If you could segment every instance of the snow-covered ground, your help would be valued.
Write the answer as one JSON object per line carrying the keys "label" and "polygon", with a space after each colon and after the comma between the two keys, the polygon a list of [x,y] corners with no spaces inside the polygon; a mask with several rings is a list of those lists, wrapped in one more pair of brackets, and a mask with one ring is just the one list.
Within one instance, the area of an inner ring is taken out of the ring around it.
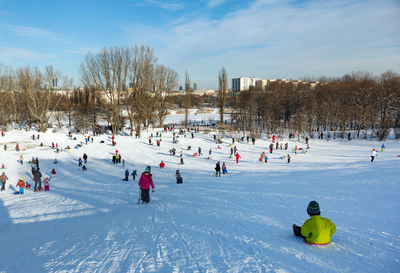
{"label": "snow-covered ground", "polygon": [[[200,111],[197,109],[189,109],[188,121],[190,124],[203,125],[208,125],[215,124],[220,118],[219,114],[218,109],[207,108]],[[171,110],[170,114],[165,118],[164,124],[183,124],[185,115],[183,110]],[[225,113],[224,118],[225,122],[230,120],[230,115]]]}
{"label": "snow-covered ground", "polygon": [[[111,147],[111,135],[94,136],[94,142],[80,148],[58,154],[50,148],[51,142],[58,143],[61,147],[74,146],[84,138],[76,134],[77,140],[69,140],[66,132],[40,134],[40,141],[29,138],[34,132],[16,131],[6,132],[6,136],[0,139],[0,163],[4,163],[9,180],[6,192],[0,192],[0,272],[319,272],[400,272],[400,157],[400,143],[393,140],[385,141],[386,151],[379,153],[374,163],[370,162],[370,149],[380,147],[381,143],[374,141],[310,141],[311,148],[305,155],[279,150],[270,155],[268,164],[261,164],[258,160],[260,154],[269,145],[269,141],[257,140],[255,145],[244,143],[236,143],[241,159],[238,165],[229,156],[231,138],[224,138],[219,150],[211,134],[196,133],[194,138],[179,136],[179,144],[172,144],[172,133],[163,133],[160,148],[148,144],[147,135],[154,131],[145,132],[140,140],[122,134],[116,137],[117,147]],[[307,218],[306,208],[311,199],[319,202],[323,216],[330,218],[337,225],[337,232],[328,246],[310,246],[294,236],[291,227],[293,223],[302,224]],[[125,167],[112,164],[111,158],[116,148],[121,153],[130,172],[135,168],[140,176],[146,165],[151,165],[156,188],[149,205],[137,205],[138,191],[137,181],[122,182]],[[50,182],[50,191],[37,193],[27,189],[25,195],[14,195],[12,190],[20,177],[32,184],[30,165],[16,162],[21,154],[27,162],[32,156],[39,157],[42,173],[47,177],[53,166],[57,172],[56,178]],[[219,178],[213,176],[216,161],[226,162],[229,173]],[[88,156],[87,172],[82,172],[77,161],[85,151]],[[178,168],[182,173],[184,184],[176,185],[175,172]],[[306,144],[285,140],[291,149],[296,145],[304,148]],[[191,156],[200,146],[204,155],[199,157]],[[179,152],[183,150],[185,165],[179,165]],[[168,151],[173,147],[177,147],[177,156],[171,157]],[[289,153],[292,158],[291,162],[278,158]],[[157,166],[162,159],[167,164],[163,170]],[[23,150],[17,153],[14,149],[17,141]],[[212,159],[207,159],[209,149],[212,149]],[[8,144],[9,150],[3,151],[4,142]],[[193,146],[191,151],[185,150],[188,145]],[[53,164],[55,157],[60,163]],[[38,147],[41,141],[45,147]]]}

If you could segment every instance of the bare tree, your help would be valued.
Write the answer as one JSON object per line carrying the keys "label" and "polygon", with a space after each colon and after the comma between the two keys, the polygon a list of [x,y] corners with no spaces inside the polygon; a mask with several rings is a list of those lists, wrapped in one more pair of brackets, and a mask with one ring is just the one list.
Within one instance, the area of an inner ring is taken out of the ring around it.
{"label": "bare tree", "polygon": [[173,89],[177,86],[178,74],[173,70],[162,65],[157,65],[155,72],[155,80],[156,102],[158,115],[159,127],[162,127],[166,116],[167,116],[170,106],[168,102],[168,97]]}
{"label": "bare tree", "polygon": [[189,110],[191,106],[191,99],[192,91],[190,85],[190,80],[188,72],[186,70],[185,75],[185,101],[184,105],[185,109],[185,128],[188,128],[188,122]]}
{"label": "bare tree", "polygon": [[220,121],[220,125],[223,126],[224,120],[224,109],[226,100],[227,92],[227,73],[225,68],[223,67],[219,73],[219,90],[218,97],[219,103]]}
{"label": "bare tree", "polygon": [[[132,91],[128,98],[126,107],[131,125],[131,129],[133,126],[133,122],[135,122],[137,135],[140,137],[142,124],[148,124],[156,115],[153,110],[154,104],[154,99],[153,99],[155,87],[154,80],[154,72],[157,59],[154,55],[153,50],[149,47],[142,46],[140,47],[136,46],[132,49],[131,60],[129,70],[129,79]],[[131,133],[132,135],[132,128]]]}
{"label": "bare tree", "polygon": [[117,134],[119,130],[122,102],[123,91],[126,87],[129,65],[130,67],[131,55],[130,57],[131,51],[129,47],[113,47],[111,48],[104,48],[100,53],[94,54],[90,53],[86,55],[84,61],[81,65],[81,79],[85,86],[86,87],[92,90],[100,90],[104,92],[111,105],[112,128],[113,134]]}

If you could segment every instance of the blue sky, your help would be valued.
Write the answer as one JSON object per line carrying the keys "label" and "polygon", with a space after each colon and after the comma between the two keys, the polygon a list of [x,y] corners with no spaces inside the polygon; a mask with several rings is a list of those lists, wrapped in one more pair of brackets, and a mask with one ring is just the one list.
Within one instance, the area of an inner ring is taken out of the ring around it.
{"label": "blue sky", "polygon": [[152,47],[160,63],[172,68],[179,73],[180,81],[184,82],[184,71],[188,71],[192,82],[197,82],[200,88],[217,88],[218,71],[224,66],[227,70],[229,78],[243,76],[298,79],[303,77],[338,76],[354,71],[366,71],[379,74],[387,70],[400,71],[400,0],[394,0],[301,0],[254,0],[250,1],[228,0],[204,0],[194,1],[172,0],[127,0],[123,1],[89,0],[76,1],[72,0],[40,1],[0,0],[0,63],[15,68],[28,65],[42,67],[50,65],[74,78],[75,85],[79,85],[79,67],[86,53],[99,51],[102,47],[142,44]]}

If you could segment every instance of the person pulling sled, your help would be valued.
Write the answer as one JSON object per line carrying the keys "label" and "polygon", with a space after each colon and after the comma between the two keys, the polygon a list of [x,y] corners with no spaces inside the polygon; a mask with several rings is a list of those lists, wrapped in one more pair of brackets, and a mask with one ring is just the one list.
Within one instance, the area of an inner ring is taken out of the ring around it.
{"label": "person pulling sled", "polygon": [[153,182],[152,177],[149,166],[148,166],[142,174],[138,184],[140,188],[140,194],[141,192],[140,198],[138,201],[142,200],[142,204],[148,204],[150,201],[150,193],[149,195],[150,185],[152,188],[152,192],[155,192],[155,188]]}

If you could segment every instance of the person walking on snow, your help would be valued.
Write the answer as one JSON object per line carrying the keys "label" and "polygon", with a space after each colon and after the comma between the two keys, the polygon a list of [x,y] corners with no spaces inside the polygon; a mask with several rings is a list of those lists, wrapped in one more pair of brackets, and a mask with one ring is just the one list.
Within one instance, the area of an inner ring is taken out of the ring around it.
{"label": "person walking on snow", "polygon": [[291,158],[289,154],[287,156],[288,165],[290,162],[290,160]]}
{"label": "person walking on snow", "polygon": [[220,178],[221,174],[221,169],[219,160],[216,164],[215,170],[216,172],[216,176],[219,176]]}
{"label": "person walking on snow", "polygon": [[129,172],[127,168],[125,171],[125,179],[123,180],[128,181],[129,177]]}
{"label": "person walking on snow", "polygon": [[41,179],[42,175],[39,169],[38,168],[33,177],[35,182],[34,191],[37,192],[37,190],[42,191],[41,182],[42,182]]}
{"label": "person walking on snow", "polygon": [[5,173],[4,171],[0,177],[0,181],[2,184],[1,191],[4,191],[5,189],[6,182],[8,179],[8,178]]}
{"label": "person walking on snow", "polygon": [[82,165],[82,160],[80,157],[78,160],[78,166],[81,167]]}
{"label": "person walking on snow", "polygon": [[86,153],[84,153],[83,156],[84,163],[87,164],[87,161],[88,157]]}
{"label": "person walking on snow", "polygon": [[135,180],[135,179],[137,175],[137,171],[135,170],[134,170],[131,175],[132,175],[133,180]]}
{"label": "person walking on snow", "polygon": [[164,168],[165,166],[165,164],[162,160],[160,164],[159,163],[160,168]]}
{"label": "person walking on snow", "polygon": [[336,232],[336,227],[334,223],[330,219],[321,217],[320,212],[319,204],[315,201],[311,201],[307,208],[307,212],[311,219],[306,220],[301,227],[293,223],[293,231],[295,236],[301,237],[305,239],[306,243],[316,245],[324,245],[330,243],[332,234],[333,236]]}
{"label": "person walking on snow", "polygon": [[376,150],[374,148],[371,153],[371,162],[373,162],[375,157],[377,156]]}
{"label": "person walking on snow", "polygon": [[199,156],[202,155],[201,151],[201,147],[198,147],[198,154]]}
{"label": "person walking on snow", "polygon": [[19,188],[19,194],[24,194],[25,183],[23,179],[25,178],[21,177],[19,181],[18,181],[16,186],[20,187]]}
{"label": "person walking on snow", "polygon": [[55,178],[56,172],[54,168],[53,168],[51,172],[53,180]]}
{"label": "person walking on snow", "polygon": [[178,184],[182,184],[183,183],[183,179],[182,178],[179,170],[176,170],[176,183]]}
{"label": "person walking on snow", "polygon": [[235,154],[236,160],[237,165],[239,162],[239,158],[240,158],[242,157],[238,154],[240,153],[237,153]]}
{"label": "person walking on snow", "polygon": [[150,201],[150,193],[149,195],[150,185],[152,188],[152,192],[154,192],[154,186],[151,173],[150,174],[150,169],[147,167],[146,166],[145,172],[143,172],[140,179],[138,184],[141,190],[141,197],[142,203],[144,203],[148,204]]}
{"label": "person walking on snow", "polygon": [[225,163],[226,162],[223,162],[222,167],[222,173],[225,175],[227,173],[227,169]]}
{"label": "person walking on snow", "polygon": [[260,161],[263,163],[264,163],[266,156],[265,152],[263,151],[260,156],[261,161],[260,159]]}
{"label": "person walking on snow", "polygon": [[381,152],[383,152],[385,148],[384,142],[381,146]]}

